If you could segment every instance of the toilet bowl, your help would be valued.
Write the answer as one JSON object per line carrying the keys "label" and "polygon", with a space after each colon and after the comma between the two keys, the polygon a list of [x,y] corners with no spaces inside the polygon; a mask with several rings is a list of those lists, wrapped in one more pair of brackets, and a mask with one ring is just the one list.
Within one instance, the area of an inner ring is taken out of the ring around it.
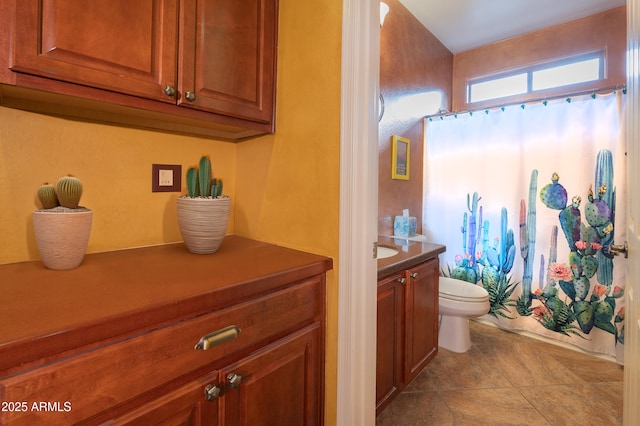
{"label": "toilet bowl", "polygon": [[490,307],[489,296],[487,292],[483,287],[467,282],[447,277],[439,277],[439,311],[440,319],[438,339],[438,345],[448,350],[459,353],[463,353],[469,350],[471,343],[468,318],[479,317],[489,312]]}

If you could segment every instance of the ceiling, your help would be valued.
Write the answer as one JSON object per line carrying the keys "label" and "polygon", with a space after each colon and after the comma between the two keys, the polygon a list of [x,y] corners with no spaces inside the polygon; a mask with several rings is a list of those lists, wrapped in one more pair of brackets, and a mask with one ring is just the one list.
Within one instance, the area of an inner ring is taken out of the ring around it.
{"label": "ceiling", "polygon": [[625,0],[445,0],[399,0],[437,39],[454,54],[477,47],[590,15],[627,4]]}

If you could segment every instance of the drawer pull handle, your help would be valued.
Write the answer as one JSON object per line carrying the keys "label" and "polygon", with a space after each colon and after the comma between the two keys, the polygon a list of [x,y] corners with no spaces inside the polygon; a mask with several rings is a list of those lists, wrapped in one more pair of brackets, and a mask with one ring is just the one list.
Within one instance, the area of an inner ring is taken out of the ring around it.
{"label": "drawer pull handle", "polygon": [[240,386],[242,380],[242,376],[235,373],[231,373],[227,375],[228,388],[235,388],[239,386]]}
{"label": "drawer pull handle", "polygon": [[407,278],[400,277],[402,278],[398,278],[397,281],[398,282],[402,285],[405,285],[407,280],[405,279]]}
{"label": "drawer pull handle", "polygon": [[221,390],[218,386],[209,384],[204,391],[205,395],[205,399],[208,401],[212,401],[216,399],[220,396],[221,392]]}
{"label": "drawer pull handle", "polygon": [[236,325],[232,325],[209,334],[202,337],[196,345],[194,349],[201,350],[207,350],[213,347],[234,339],[237,338],[241,331]]}
{"label": "drawer pull handle", "polygon": [[410,275],[412,279],[416,279],[418,277],[418,273],[416,272],[412,272]]}

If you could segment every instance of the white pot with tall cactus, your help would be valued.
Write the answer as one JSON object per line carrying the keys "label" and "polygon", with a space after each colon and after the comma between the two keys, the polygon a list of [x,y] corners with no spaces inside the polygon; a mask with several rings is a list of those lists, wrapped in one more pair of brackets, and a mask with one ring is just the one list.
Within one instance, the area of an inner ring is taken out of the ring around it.
{"label": "white pot with tall cactus", "polygon": [[82,192],[82,183],[78,178],[70,175],[59,178],[55,186],[46,182],[38,189],[38,197],[44,208],[32,212],[35,237],[42,261],[47,268],[55,270],[66,270],[75,268],[82,263],[87,248],[92,222],[93,212],[89,209],[79,205]]}
{"label": "white pot with tall cactus", "polygon": [[200,159],[199,167],[190,167],[186,174],[187,194],[177,198],[177,212],[179,228],[185,244],[190,252],[198,254],[210,254],[216,252],[224,239],[230,214],[231,198],[222,194],[223,185],[222,180],[213,178],[211,170],[211,162],[209,156],[204,156]]}

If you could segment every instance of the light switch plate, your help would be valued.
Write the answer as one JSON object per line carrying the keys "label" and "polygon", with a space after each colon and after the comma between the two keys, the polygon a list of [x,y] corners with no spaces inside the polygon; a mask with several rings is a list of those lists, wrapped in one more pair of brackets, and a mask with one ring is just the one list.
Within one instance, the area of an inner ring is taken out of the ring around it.
{"label": "light switch plate", "polygon": [[181,192],[181,181],[182,169],[181,165],[152,164],[152,192]]}

